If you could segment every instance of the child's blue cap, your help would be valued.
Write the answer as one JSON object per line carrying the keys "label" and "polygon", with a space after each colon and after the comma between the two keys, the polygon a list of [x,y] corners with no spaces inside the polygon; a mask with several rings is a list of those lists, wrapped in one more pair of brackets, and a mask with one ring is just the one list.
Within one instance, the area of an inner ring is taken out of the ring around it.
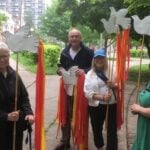
{"label": "child's blue cap", "polygon": [[104,57],[106,57],[106,49],[105,48],[101,48],[97,50],[95,50],[94,54],[94,58],[99,56]]}

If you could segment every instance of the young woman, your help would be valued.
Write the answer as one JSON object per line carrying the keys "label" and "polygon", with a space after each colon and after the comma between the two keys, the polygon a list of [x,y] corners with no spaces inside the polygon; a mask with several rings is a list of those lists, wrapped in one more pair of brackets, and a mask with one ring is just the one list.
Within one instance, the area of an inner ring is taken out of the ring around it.
{"label": "young woman", "polygon": [[105,52],[106,52],[104,48],[98,50],[96,50],[94,54],[93,62],[91,70],[87,73],[85,81],[84,88],[85,95],[88,100],[89,104],[89,112],[91,120],[92,130],[93,128],[94,141],[95,145],[97,148],[97,150],[103,150],[104,142],[102,133],[104,121],[105,121],[106,117],[107,104],[109,104],[108,114],[107,131],[107,144],[106,149],[109,150],[117,150],[117,133],[116,112],[116,102],[115,97],[113,94],[113,90],[115,90],[115,83],[112,82],[108,80],[107,75],[106,76],[108,65],[107,60]]}

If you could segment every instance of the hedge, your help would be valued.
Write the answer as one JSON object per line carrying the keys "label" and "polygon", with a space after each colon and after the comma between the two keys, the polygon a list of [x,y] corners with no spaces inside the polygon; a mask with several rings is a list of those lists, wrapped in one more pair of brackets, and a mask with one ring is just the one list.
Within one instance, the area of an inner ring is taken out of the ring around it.
{"label": "hedge", "polygon": [[[130,49],[130,56],[133,57],[140,57],[142,52],[142,51],[137,49],[138,50],[134,49]],[[148,54],[146,50],[143,50],[143,55],[142,57],[144,58],[148,58]]]}

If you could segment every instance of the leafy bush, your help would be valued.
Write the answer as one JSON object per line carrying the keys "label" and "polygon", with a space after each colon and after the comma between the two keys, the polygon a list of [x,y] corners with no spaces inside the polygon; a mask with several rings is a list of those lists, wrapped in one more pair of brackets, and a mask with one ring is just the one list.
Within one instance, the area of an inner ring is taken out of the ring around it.
{"label": "leafy bush", "polygon": [[55,66],[58,62],[59,57],[60,53],[60,47],[56,45],[46,45],[44,46],[45,50],[44,52],[45,54],[46,63],[49,63],[47,64],[51,66],[51,67]]}
{"label": "leafy bush", "polygon": [[[44,45],[45,62],[45,68],[46,74],[56,74],[57,66],[58,61],[60,52],[60,47],[56,45]],[[19,52],[19,63],[23,64],[27,70],[31,71],[32,72],[36,73],[37,63],[37,53],[33,53],[26,51],[23,51]],[[12,53],[11,57],[14,59],[16,59],[16,54],[14,53]]]}
{"label": "leafy bush", "polygon": [[[142,52],[141,50],[131,49],[130,52],[130,56],[133,57],[140,57]],[[148,57],[147,51],[144,50],[143,52],[143,56],[141,57],[145,58]]]}
{"label": "leafy bush", "polygon": [[[146,82],[150,80],[150,71],[149,64],[143,64],[141,67],[141,82]],[[134,66],[130,68],[129,71],[129,79],[127,80],[134,81],[138,81],[139,67],[140,66]]]}
{"label": "leafy bush", "polygon": [[26,57],[28,59],[29,63],[33,63],[36,64],[37,62],[37,55],[38,57],[37,53],[34,53],[26,51],[23,51],[19,53],[20,55]]}

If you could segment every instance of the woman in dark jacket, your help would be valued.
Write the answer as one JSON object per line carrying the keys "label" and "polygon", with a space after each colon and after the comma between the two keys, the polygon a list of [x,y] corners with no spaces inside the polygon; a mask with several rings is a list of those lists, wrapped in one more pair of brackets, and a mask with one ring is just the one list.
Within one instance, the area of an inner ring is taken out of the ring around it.
{"label": "woman in dark jacket", "polygon": [[0,42],[0,149],[3,150],[12,150],[13,148],[13,138],[14,122],[16,122],[16,136],[15,140],[16,142],[15,146],[15,150],[22,150],[23,131],[27,128],[27,122],[31,124],[34,122],[34,118],[32,110],[30,104],[27,91],[19,75],[18,80],[18,85],[17,106],[17,110],[15,110],[15,97],[16,73],[9,65],[9,50],[6,44],[2,42]]}

